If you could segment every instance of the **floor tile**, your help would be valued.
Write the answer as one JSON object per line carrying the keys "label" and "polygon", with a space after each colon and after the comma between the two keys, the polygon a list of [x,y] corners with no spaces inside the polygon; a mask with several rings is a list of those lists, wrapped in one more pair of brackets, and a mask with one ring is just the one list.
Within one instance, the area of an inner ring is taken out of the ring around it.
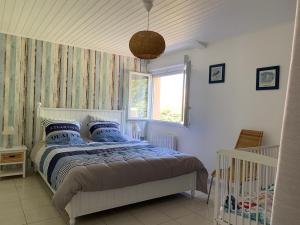
{"label": "floor tile", "polygon": [[187,215],[176,220],[180,225],[212,225],[212,223],[211,222],[207,220],[203,217],[199,215],[195,214],[192,213],[192,214]]}
{"label": "floor tile", "polygon": [[26,218],[27,223],[31,223],[38,222],[49,219],[55,218],[60,216],[57,210],[52,206],[45,206],[36,209],[30,210],[24,210],[24,211]]}
{"label": "floor tile", "polygon": [[208,207],[204,207],[200,210],[194,210],[195,213],[200,215],[201,216],[202,216],[208,220],[208,221],[213,222],[214,210],[213,208]]}
{"label": "floor tile", "polygon": [[45,186],[47,184],[44,184],[42,178],[38,177],[40,176],[36,174],[35,175],[29,176],[25,178],[23,178],[15,179],[14,182],[17,189],[36,188],[41,188]]}
{"label": "floor tile", "polygon": [[14,202],[19,201],[19,197],[17,191],[12,190],[8,192],[6,192],[0,191],[0,204],[3,204],[8,203],[13,201]]}
{"label": "floor tile", "polygon": [[50,197],[50,193],[45,190],[42,188],[33,187],[31,188],[27,188],[17,189],[19,195],[21,199],[30,199],[39,198]]}
{"label": "floor tile", "polygon": [[175,221],[170,221],[165,223],[159,224],[162,225],[180,225],[180,223],[178,223],[178,222],[174,220]]}
{"label": "floor tile", "polygon": [[12,215],[23,214],[23,212],[21,204],[19,200],[17,201],[12,201],[5,203],[0,204],[0,218],[8,215]]}
{"label": "floor tile", "polygon": [[4,216],[0,216],[0,222],[1,220],[0,224],[3,225],[24,225],[26,224],[26,220],[24,214],[22,213],[8,213]]}
{"label": "floor tile", "polygon": [[158,211],[162,212],[171,218],[174,219],[187,215],[191,213],[187,208],[185,208],[183,204],[180,203],[182,202],[165,202],[158,205],[156,207]]}
{"label": "floor tile", "polygon": [[106,225],[120,225],[118,224],[127,225],[142,225],[144,224],[135,217],[128,212],[117,212],[110,215],[106,216],[105,215],[103,219]]}
{"label": "floor tile", "polygon": [[131,212],[133,215],[135,217],[145,225],[157,225],[162,223],[167,222],[171,220],[172,219],[163,213],[153,209],[147,209],[141,208]]}
{"label": "floor tile", "polygon": [[34,223],[30,223],[27,225],[67,225],[63,219],[59,218],[55,218],[47,220],[46,220]]}
{"label": "floor tile", "polygon": [[48,206],[52,205],[52,201],[50,197],[51,196],[38,196],[34,198],[29,198],[21,199],[21,204],[24,210],[27,211],[37,209],[44,206]]}
{"label": "floor tile", "polygon": [[25,183],[15,184],[17,190],[20,191],[24,190],[24,191],[32,189],[38,189],[45,190],[44,187],[45,186],[41,183],[39,182],[41,181],[35,181],[34,184],[30,184],[33,182]]}
{"label": "floor tile", "polygon": [[8,192],[12,190],[16,190],[15,183],[14,184],[14,179],[10,179],[0,178],[0,192]]}
{"label": "floor tile", "polygon": [[181,203],[184,207],[192,211],[197,213],[198,212],[203,210],[204,209],[210,208],[209,207],[204,201],[197,198],[194,198],[189,201],[185,201]]}

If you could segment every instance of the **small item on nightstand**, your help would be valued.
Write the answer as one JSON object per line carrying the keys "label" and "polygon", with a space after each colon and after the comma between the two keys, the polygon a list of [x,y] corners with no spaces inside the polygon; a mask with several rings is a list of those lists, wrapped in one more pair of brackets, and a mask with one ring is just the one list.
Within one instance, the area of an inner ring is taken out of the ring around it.
{"label": "small item on nightstand", "polygon": [[5,147],[7,148],[11,147],[10,136],[13,136],[15,134],[14,129],[14,127],[12,126],[7,126],[9,127],[5,127],[3,130],[2,134],[3,136],[7,136],[8,137],[8,141],[6,143]]}

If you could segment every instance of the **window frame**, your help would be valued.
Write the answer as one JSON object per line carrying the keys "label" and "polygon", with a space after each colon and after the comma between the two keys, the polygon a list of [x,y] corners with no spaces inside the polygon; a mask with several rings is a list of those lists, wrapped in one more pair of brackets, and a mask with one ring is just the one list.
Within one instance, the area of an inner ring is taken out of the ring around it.
{"label": "window frame", "polygon": [[[128,95],[127,110],[127,120],[130,121],[141,121],[150,120],[151,118],[152,110],[151,112],[152,100],[152,88],[151,90],[152,82],[152,74],[150,73],[146,73],[131,71],[129,72],[128,85]],[[129,113],[130,107],[131,89],[131,79],[132,75],[136,75],[141,76],[148,77],[148,96],[147,101],[148,99],[147,110],[147,117],[143,118],[133,117],[128,116],[131,114]]]}
{"label": "window frame", "polygon": [[[177,64],[149,71],[149,73],[145,73],[132,71],[129,72],[128,85],[128,90],[127,107],[126,111],[128,121],[147,121],[175,126],[182,127],[190,127],[190,112],[191,108],[189,103],[190,93],[190,88],[191,70],[192,64],[191,66],[191,61],[188,55],[184,55],[184,64]],[[182,119],[183,119],[180,123],[171,121],[157,120],[152,119],[153,97],[153,82],[152,78],[157,75],[164,76],[173,74],[177,74],[179,73],[183,73],[183,77],[184,81],[183,84],[182,115]],[[129,117],[130,90],[131,88],[130,82],[132,73],[134,74],[148,77],[148,97],[147,114],[147,118],[141,118]]]}
{"label": "window frame", "polygon": [[150,121],[157,123],[183,127],[184,125],[184,118],[185,108],[184,104],[185,92],[185,75],[184,68],[180,68],[181,67],[181,63],[180,65],[176,65],[177,68],[174,70],[167,70],[164,68],[159,70],[159,72],[154,72],[156,73],[152,74],[152,77],[159,77],[170,76],[178,74],[182,74],[183,76],[183,85],[182,89],[183,93],[182,104],[182,112],[181,119],[183,119],[179,122],[176,122],[163,120],[153,119],[152,115],[153,109],[153,99],[154,97],[153,92],[154,84],[152,80],[151,95],[152,98],[151,103],[151,109],[150,114],[151,112],[151,117]]}

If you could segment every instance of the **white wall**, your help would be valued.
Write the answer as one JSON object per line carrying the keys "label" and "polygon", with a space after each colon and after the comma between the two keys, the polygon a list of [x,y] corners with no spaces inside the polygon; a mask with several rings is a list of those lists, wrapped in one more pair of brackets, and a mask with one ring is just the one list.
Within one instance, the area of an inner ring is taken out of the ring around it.
{"label": "white wall", "polygon": [[[179,150],[193,154],[200,158],[210,172],[215,167],[216,151],[221,148],[233,148],[237,139],[241,129],[252,129],[264,131],[264,144],[279,144],[283,114],[285,96],[290,59],[293,30],[293,24],[289,23],[247,34],[220,42],[209,45],[207,49],[196,49],[179,52],[161,57],[153,62],[149,66],[150,70],[178,63],[182,63],[184,54],[188,54],[192,62],[192,71],[190,97],[191,115],[191,128],[186,128],[150,122],[148,126],[148,131],[162,132],[175,134],[178,138]],[[280,65],[280,90],[256,91],[256,68],[261,67],[272,66],[275,65]],[[225,83],[221,84],[208,84],[208,71],[209,65],[226,62],[226,70]]]}

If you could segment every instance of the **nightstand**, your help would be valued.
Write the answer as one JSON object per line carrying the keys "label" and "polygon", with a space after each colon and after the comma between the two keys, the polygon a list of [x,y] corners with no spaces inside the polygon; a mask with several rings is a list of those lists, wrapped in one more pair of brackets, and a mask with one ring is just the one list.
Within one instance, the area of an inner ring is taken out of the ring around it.
{"label": "nightstand", "polygon": [[25,178],[26,164],[26,155],[27,147],[25,146],[13,146],[15,147],[4,148],[0,148],[0,178],[9,176],[22,175],[24,179]]}

